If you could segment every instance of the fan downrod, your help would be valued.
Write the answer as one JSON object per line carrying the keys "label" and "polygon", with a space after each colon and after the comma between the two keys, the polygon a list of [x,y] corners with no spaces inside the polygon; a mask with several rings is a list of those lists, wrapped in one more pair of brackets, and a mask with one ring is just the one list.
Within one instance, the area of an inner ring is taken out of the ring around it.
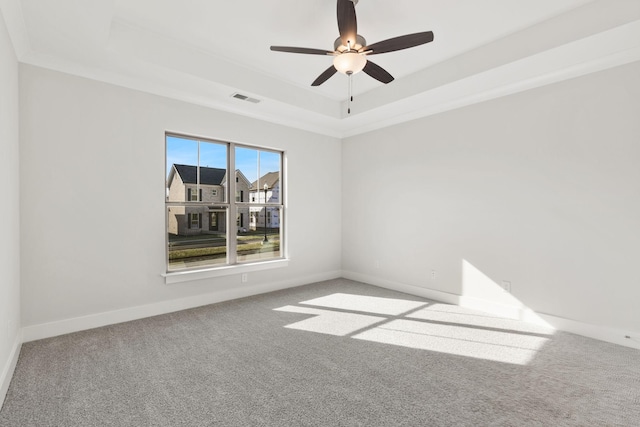
{"label": "fan downrod", "polygon": [[[367,45],[364,37],[358,34],[356,37],[356,44],[351,46],[351,50],[356,50],[356,51]],[[342,45],[342,41],[340,37],[338,37],[334,42],[334,50],[337,52],[347,51],[348,47]]]}

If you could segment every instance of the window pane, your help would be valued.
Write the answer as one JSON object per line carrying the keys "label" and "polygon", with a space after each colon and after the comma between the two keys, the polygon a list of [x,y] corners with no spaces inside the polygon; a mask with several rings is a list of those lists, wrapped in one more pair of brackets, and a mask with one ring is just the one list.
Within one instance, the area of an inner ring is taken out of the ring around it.
{"label": "window pane", "polygon": [[238,177],[237,186],[236,200],[240,201],[239,197],[240,195],[239,191],[244,191],[244,197],[242,197],[242,202],[256,203],[255,187],[259,176],[259,167],[258,163],[259,155],[259,150],[243,147],[236,147],[235,150],[236,168]]}
{"label": "window pane", "polygon": [[[198,164],[198,142],[193,140],[186,139],[170,136],[166,136],[166,169],[167,185],[166,196],[168,201],[184,202],[192,200],[192,190],[196,188],[194,175],[193,185],[188,188],[184,185],[171,185],[175,182],[181,181],[180,172],[183,168],[187,169]],[[197,197],[197,190],[193,195]]]}
{"label": "window pane", "polygon": [[[240,184],[244,177],[248,183],[249,194],[243,198],[242,202],[257,203],[281,203],[280,191],[281,165],[281,153],[266,151],[251,148],[241,147],[236,147],[236,168],[239,172],[240,178],[238,182]],[[266,196],[265,198],[265,183],[267,187]]]}
{"label": "window pane", "polygon": [[260,185],[259,189],[264,193],[265,183],[267,187],[266,198],[266,203],[281,203],[280,193],[281,181],[280,182],[281,175],[280,167],[281,163],[280,158],[280,153],[261,151],[260,154]]}
{"label": "window pane", "polygon": [[[226,195],[228,187],[226,183],[227,157],[227,148],[226,144],[210,142],[200,142],[200,184],[203,191],[203,202],[223,203],[227,201]],[[212,194],[216,190],[216,195]]]}
{"label": "window pane", "polygon": [[190,139],[171,136],[167,136],[167,200],[173,202],[200,202],[215,203],[226,202],[226,196],[225,186],[227,158],[227,148],[225,144],[210,142],[202,142]]}
{"label": "window pane", "polygon": [[168,263],[170,271],[193,267],[200,267],[227,263],[227,253],[226,222],[227,209],[223,207],[209,206],[192,206],[168,206]]}
{"label": "window pane", "polygon": [[[238,262],[243,262],[278,258],[282,257],[280,228],[281,220],[281,209],[278,207],[264,207],[253,206],[238,209],[239,223],[247,224],[248,226],[239,226],[237,237],[237,258]],[[248,218],[248,225],[244,218]]]}

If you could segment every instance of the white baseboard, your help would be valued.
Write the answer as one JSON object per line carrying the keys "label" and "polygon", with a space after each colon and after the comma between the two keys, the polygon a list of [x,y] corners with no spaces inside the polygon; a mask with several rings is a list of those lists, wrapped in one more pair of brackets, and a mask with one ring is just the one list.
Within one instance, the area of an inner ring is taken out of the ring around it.
{"label": "white baseboard", "polygon": [[41,324],[22,327],[21,339],[15,346],[15,359],[12,365],[8,365],[3,372],[0,394],[8,385],[11,375],[6,380],[5,376],[9,368],[13,371],[21,343],[143,318],[225,301],[342,277],[348,279],[434,300],[487,312],[503,317],[514,318],[533,323],[543,323],[560,330],[640,350],[640,331],[623,330],[590,324],[545,313],[539,313],[527,308],[501,305],[492,301],[466,297],[460,295],[384,279],[364,274],[348,271],[333,271],[289,280],[222,290],[206,294],[155,303]]}
{"label": "white baseboard", "polygon": [[23,339],[21,330],[20,329],[16,335],[10,355],[5,365],[2,370],[0,377],[0,410],[2,407],[14,372],[17,364]]}
{"label": "white baseboard", "polygon": [[538,313],[536,314],[546,321],[556,329],[599,340],[640,350],[640,330],[634,331],[595,325],[544,313]]}
{"label": "white baseboard", "polygon": [[508,305],[489,300],[465,296],[460,296],[460,301],[459,306],[489,313],[502,317],[520,320],[545,326],[554,327],[554,326],[544,319],[536,312],[524,306]]}
{"label": "white baseboard", "polygon": [[198,295],[116,310],[40,324],[22,327],[23,342],[27,342],[85,330],[144,318],[226,301],[274,291],[341,277],[341,271],[333,271],[325,273],[296,278],[290,280],[245,286],[239,286],[234,288],[221,290],[202,295]]}
{"label": "white baseboard", "polygon": [[349,271],[343,271],[343,278],[357,281],[446,303],[486,312],[497,316],[517,319],[532,323],[547,325],[559,330],[640,350],[640,331],[625,330],[595,325],[550,314],[536,312],[528,308],[499,304],[492,301],[469,297],[397,282]]}

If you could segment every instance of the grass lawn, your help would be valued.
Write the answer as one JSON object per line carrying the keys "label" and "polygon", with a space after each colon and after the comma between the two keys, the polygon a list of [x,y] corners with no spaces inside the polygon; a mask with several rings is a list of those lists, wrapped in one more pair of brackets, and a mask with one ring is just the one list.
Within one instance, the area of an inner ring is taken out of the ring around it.
{"label": "grass lawn", "polygon": [[[220,245],[220,243],[225,241],[225,237],[213,234],[200,234],[191,236],[179,236],[169,235],[169,260],[183,260],[191,258],[202,258],[204,257],[212,259],[225,257],[227,250],[226,245]],[[268,243],[263,243],[264,231],[251,231],[237,236],[238,246],[238,255],[245,255],[258,252],[276,252],[280,250],[279,230],[275,229],[270,229],[267,233]],[[193,248],[181,248],[179,247],[171,248],[171,243],[188,242],[192,242],[197,243],[198,241],[211,242],[212,246]]]}

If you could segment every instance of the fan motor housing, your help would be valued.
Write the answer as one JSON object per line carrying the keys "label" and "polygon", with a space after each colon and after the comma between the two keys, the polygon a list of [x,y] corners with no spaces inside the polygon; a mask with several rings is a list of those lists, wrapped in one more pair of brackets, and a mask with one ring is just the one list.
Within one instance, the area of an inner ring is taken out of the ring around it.
{"label": "fan motor housing", "polygon": [[[366,46],[366,42],[365,38],[358,34],[356,38],[356,44],[352,46],[351,45],[352,50],[358,50],[363,47]],[[340,37],[339,37],[335,40],[334,45],[334,50],[338,52],[342,52],[346,50],[346,46],[342,46],[342,42]],[[343,49],[338,49],[341,48]]]}

